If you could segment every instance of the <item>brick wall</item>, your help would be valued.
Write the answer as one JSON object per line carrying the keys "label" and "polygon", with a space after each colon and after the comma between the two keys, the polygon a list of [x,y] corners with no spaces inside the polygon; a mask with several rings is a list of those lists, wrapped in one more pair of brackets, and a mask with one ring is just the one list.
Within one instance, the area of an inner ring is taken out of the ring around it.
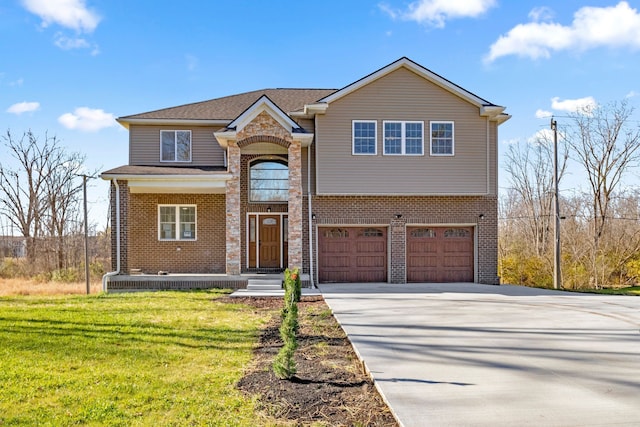
{"label": "brick wall", "polygon": [[[413,225],[462,224],[476,225],[477,233],[477,278],[479,283],[498,284],[497,267],[497,198],[493,196],[314,196],[312,200],[312,209],[316,217],[314,227],[325,224],[354,225],[382,225],[390,227],[390,263],[389,280],[393,283],[404,283],[406,275],[405,258],[406,250],[405,227]],[[317,278],[317,264],[313,270]],[[395,215],[403,215],[398,220]]]}
{"label": "brick wall", "polygon": [[[128,210],[129,227],[128,236],[129,246],[127,268],[122,271],[126,273],[131,268],[140,269],[145,273],[155,274],[159,271],[167,271],[171,273],[224,273],[226,266],[225,207],[225,196],[221,194],[130,194]],[[158,208],[158,204],[181,205],[197,205],[196,241],[158,241]]]}

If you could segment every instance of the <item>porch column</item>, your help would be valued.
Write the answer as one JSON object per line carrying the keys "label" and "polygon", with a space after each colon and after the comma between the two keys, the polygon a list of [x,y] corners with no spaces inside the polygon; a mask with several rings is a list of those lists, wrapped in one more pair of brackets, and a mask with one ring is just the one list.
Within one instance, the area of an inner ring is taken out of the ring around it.
{"label": "porch column", "polygon": [[301,271],[303,267],[302,262],[302,199],[302,177],[301,146],[299,141],[292,141],[288,149],[289,182],[288,219],[288,266],[291,268],[299,267]]}
{"label": "porch column", "polygon": [[240,165],[241,153],[240,149],[235,142],[228,142],[228,170],[232,177],[226,183],[226,275],[240,275],[241,271],[241,244],[240,237],[241,233],[240,184]]}

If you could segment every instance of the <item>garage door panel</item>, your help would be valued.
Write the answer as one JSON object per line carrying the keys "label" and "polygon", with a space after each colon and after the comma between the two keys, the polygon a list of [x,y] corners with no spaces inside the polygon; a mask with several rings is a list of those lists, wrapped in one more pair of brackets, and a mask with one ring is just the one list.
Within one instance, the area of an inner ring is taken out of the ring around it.
{"label": "garage door panel", "polygon": [[356,242],[354,246],[357,253],[378,253],[385,252],[386,248],[386,242]]}
{"label": "garage door panel", "polygon": [[383,227],[338,227],[330,228],[319,228],[319,246],[318,264],[320,282],[385,282],[387,278],[387,230]]}
{"label": "garage door panel", "polygon": [[407,281],[412,282],[470,282],[474,279],[473,232],[473,227],[407,227]]}
{"label": "garage door panel", "polygon": [[336,268],[337,267],[348,268],[349,266],[349,259],[348,257],[334,256],[326,256],[324,259],[324,264],[328,266],[328,267],[332,267]]}
{"label": "garage door panel", "polygon": [[357,267],[367,267],[384,268],[386,263],[386,258],[383,256],[357,256],[355,258]]}

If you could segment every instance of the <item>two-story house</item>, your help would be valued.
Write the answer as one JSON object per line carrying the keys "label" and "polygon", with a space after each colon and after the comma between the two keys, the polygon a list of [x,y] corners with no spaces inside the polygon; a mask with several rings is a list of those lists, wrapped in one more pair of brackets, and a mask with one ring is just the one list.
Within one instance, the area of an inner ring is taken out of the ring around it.
{"label": "two-story house", "polygon": [[118,122],[129,130],[129,164],[104,172],[101,178],[112,181],[113,267],[118,273],[200,273],[235,278],[247,273],[280,271],[287,267],[300,267],[312,282],[473,282],[497,284],[497,156],[498,125],[509,119],[504,108],[485,100],[407,58],[402,58],[340,89],[266,89],[118,118]]}

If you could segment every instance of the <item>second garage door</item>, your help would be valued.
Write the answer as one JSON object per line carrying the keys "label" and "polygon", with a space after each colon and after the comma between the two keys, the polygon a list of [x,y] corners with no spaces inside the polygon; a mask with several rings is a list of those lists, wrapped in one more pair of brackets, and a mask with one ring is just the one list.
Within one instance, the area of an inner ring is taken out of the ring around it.
{"label": "second garage door", "polygon": [[387,229],[383,227],[320,227],[318,231],[318,261],[319,281],[324,283],[329,282],[387,282]]}
{"label": "second garage door", "polygon": [[474,260],[473,227],[407,227],[407,282],[474,282]]}

